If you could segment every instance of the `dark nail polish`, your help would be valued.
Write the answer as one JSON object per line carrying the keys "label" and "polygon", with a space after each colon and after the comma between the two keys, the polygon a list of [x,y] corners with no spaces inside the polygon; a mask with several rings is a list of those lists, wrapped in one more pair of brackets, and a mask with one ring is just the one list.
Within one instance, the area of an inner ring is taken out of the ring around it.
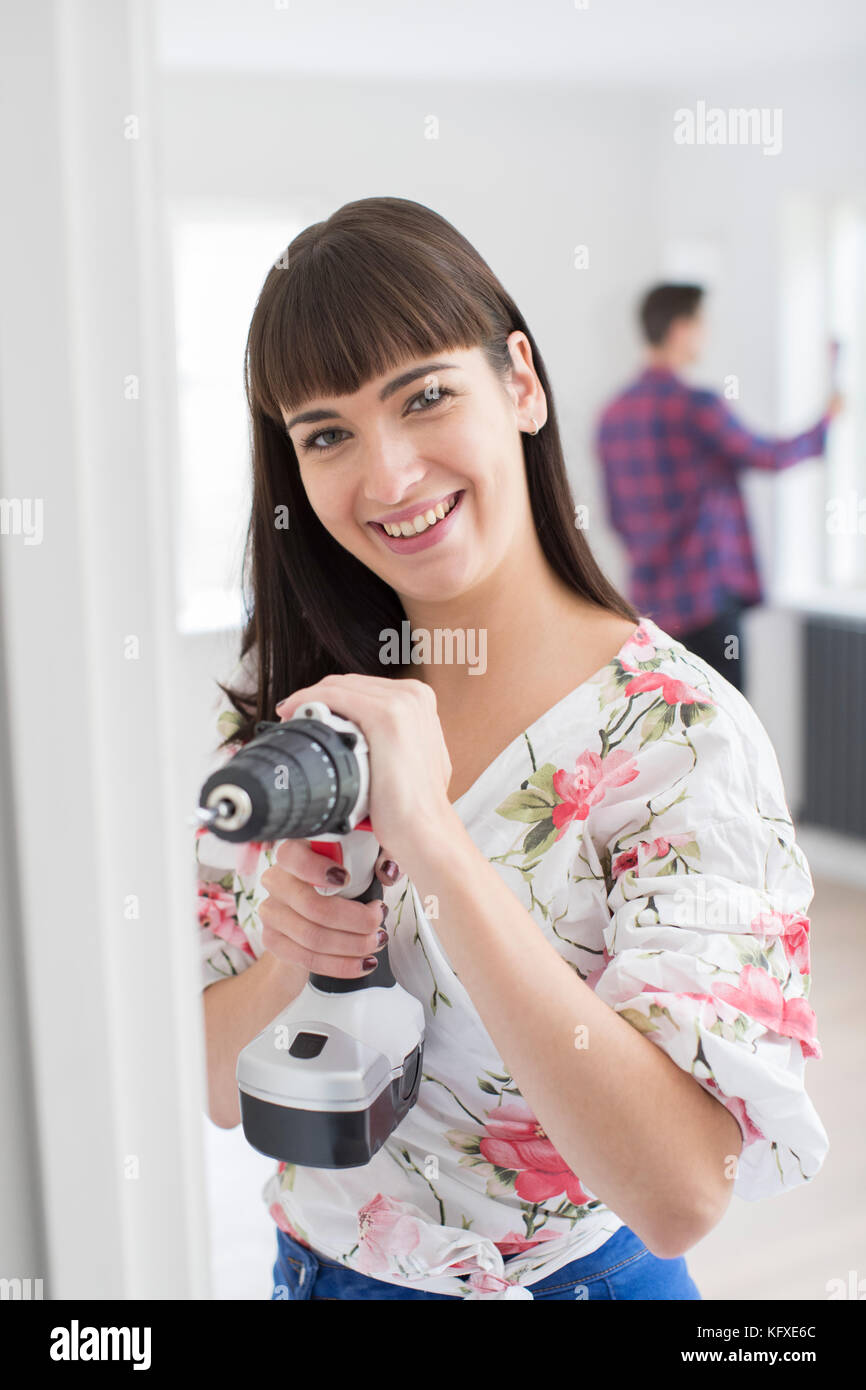
{"label": "dark nail polish", "polygon": [[347,882],[349,876],[346,870],[338,866],[333,866],[326,871],[326,878],[330,883],[342,886]]}
{"label": "dark nail polish", "polygon": [[387,905],[382,900],[381,904],[382,912],[382,923],[386,920],[389,914],[389,909]]}
{"label": "dark nail polish", "polygon": [[388,932],[384,929],[380,929],[378,933],[377,939],[380,945],[384,945],[388,940]]}
{"label": "dark nail polish", "polygon": [[382,865],[382,874],[391,884],[395,883],[399,877],[399,869],[397,864],[391,860],[386,860]]}
{"label": "dark nail polish", "polygon": [[362,962],[362,973],[369,973],[378,966],[378,960],[373,956],[365,958]]}

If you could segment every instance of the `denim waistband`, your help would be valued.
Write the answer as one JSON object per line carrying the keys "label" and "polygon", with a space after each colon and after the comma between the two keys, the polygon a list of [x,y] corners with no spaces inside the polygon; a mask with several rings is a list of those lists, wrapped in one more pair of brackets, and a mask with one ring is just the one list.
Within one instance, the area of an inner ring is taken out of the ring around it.
{"label": "denim waistband", "polygon": [[[647,1247],[629,1227],[622,1225],[600,1246],[586,1255],[577,1257],[547,1276],[541,1269],[538,1281],[532,1283],[531,1288],[543,1287],[547,1279],[562,1278],[567,1268],[570,1277],[586,1279],[599,1278],[612,1273],[626,1264],[648,1254]],[[337,1268],[350,1276],[357,1273],[360,1278],[368,1278],[349,1266],[302,1243],[278,1227],[277,1233],[278,1247],[282,1254],[287,1254],[300,1261],[310,1274],[314,1273],[317,1264]],[[454,1276],[465,1281],[471,1277],[468,1273]]]}

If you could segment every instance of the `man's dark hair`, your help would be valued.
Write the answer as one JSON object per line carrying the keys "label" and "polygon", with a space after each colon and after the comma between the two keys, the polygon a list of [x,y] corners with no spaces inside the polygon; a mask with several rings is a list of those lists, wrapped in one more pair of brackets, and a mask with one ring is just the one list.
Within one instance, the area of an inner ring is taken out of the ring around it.
{"label": "man's dark hair", "polygon": [[704,294],[703,287],[691,284],[676,284],[665,283],[654,286],[641,301],[639,315],[645,338],[650,344],[657,345],[662,343],[673,321],[682,317],[690,318],[697,312]]}

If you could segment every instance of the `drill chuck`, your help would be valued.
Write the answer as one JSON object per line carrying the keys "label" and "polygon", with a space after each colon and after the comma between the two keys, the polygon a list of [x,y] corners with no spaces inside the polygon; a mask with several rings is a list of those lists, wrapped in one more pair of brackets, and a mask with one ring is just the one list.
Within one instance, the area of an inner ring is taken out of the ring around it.
{"label": "drill chuck", "polygon": [[366,798],[366,763],[360,764],[354,753],[358,735],[304,714],[317,706],[306,706],[293,718],[283,722],[260,721],[256,726],[256,737],[205,782],[200,795],[200,806],[211,813],[205,820],[211,833],[232,842],[310,839],[326,834],[349,834],[353,824],[353,813]]}

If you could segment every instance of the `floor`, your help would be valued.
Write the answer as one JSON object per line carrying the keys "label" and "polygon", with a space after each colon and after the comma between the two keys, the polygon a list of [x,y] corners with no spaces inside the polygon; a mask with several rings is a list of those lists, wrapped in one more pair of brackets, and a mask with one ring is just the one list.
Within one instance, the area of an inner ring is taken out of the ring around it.
{"label": "floor", "polygon": [[734,1199],[722,1223],[686,1257],[703,1297],[718,1299],[827,1299],[829,1281],[864,1282],[860,1297],[866,1296],[866,1207],[862,1201],[866,1123],[866,1039],[862,1018],[866,965],[866,890],[814,877],[815,895],[809,911],[813,978],[810,1002],[817,1016],[823,1059],[806,1062],[807,1089],[830,1138],[830,1150],[819,1175],[808,1185],[753,1204]]}
{"label": "floor", "polygon": [[[859,1297],[866,1297],[866,1206],[861,1199],[864,1178],[863,1137],[866,1132],[866,1036],[861,1022],[866,978],[866,889],[814,876],[815,896],[810,909],[813,982],[810,1001],[816,1012],[823,1058],[808,1062],[806,1072],[808,1091],[829,1135],[832,1146],[820,1174],[811,1184],[753,1204],[734,1198],[722,1223],[686,1256],[690,1269],[704,1299],[790,1300],[827,1298],[831,1289],[863,1286]],[[269,1299],[276,1230],[260,1196],[274,1164],[247,1146],[241,1128],[222,1132],[205,1119],[212,1241],[213,1295],[219,1299]]]}

